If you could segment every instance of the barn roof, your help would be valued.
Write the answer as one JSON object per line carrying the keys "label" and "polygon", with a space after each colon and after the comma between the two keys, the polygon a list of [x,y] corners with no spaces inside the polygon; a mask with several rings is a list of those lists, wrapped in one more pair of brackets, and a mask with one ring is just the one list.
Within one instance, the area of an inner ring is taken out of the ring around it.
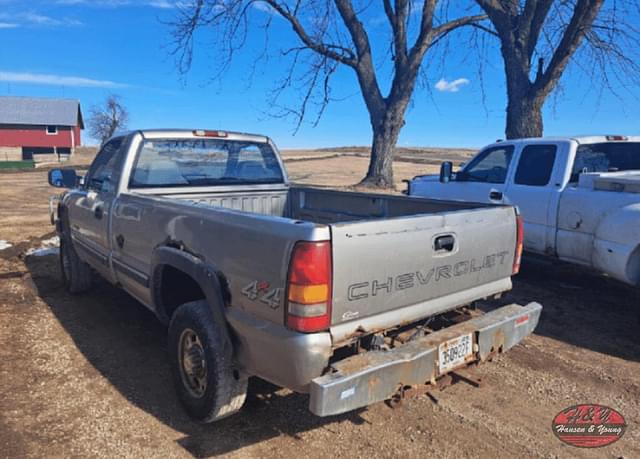
{"label": "barn roof", "polygon": [[0,96],[0,124],[25,125],[42,125],[75,126],[79,124],[81,128],[84,128],[83,120],[79,101],[68,99],[34,98],[27,97]]}

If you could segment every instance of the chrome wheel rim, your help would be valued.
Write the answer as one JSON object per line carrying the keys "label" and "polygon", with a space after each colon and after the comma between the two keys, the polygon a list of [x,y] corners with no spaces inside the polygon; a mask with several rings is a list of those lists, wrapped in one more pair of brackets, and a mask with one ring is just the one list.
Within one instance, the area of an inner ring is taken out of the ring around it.
{"label": "chrome wheel rim", "polygon": [[207,372],[204,348],[199,337],[195,331],[187,328],[180,334],[178,354],[180,362],[180,371],[183,384],[192,396],[199,398],[203,396],[207,387]]}

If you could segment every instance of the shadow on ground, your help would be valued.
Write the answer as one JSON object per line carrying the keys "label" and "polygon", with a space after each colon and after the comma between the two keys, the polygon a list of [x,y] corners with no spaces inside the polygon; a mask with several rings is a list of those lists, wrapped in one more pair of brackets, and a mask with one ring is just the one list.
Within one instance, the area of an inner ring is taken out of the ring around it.
{"label": "shadow on ground", "polygon": [[[322,427],[338,430],[341,422],[364,423],[358,411],[330,418],[319,418],[308,413],[308,397],[280,389],[256,378],[251,383],[247,403],[239,414],[212,425],[202,425],[192,422],[185,414],[175,397],[166,357],[166,330],[151,313],[124,292],[100,281],[91,292],[80,296],[71,296],[61,287],[57,257],[27,257],[27,264],[37,295],[45,302],[91,364],[130,401],[172,428],[186,435],[177,442],[195,457],[206,457],[230,452],[281,435],[298,438],[300,433]],[[639,361],[640,338],[640,296],[638,290],[572,265],[558,265],[526,257],[521,273],[514,279],[514,288],[500,303],[539,301],[545,307],[536,333],[577,346],[628,360]]]}
{"label": "shadow on ground", "polygon": [[640,361],[640,290],[576,265],[549,261],[532,256],[524,257],[521,273],[514,277],[514,289],[506,295],[504,300],[524,304],[530,301],[537,301],[543,305],[541,320],[535,334],[549,337],[586,349],[632,361]]}
{"label": "shadow on ground", "polygon": [[207,457],[230,452],[281,435],[298,438],[300,433],[326,425],[344,422],[364,423],[358,412],[327,418],[319,418],[308,413],[308,396],[281,389],[257,378],[252,378],[247,402],[240,413],[214,424],[202,425],[191,421],[183,411],[175,395],[166,356],[166,329],[151,313],[124,292],[104,282],[98,282],[90,293],[72,297],[61,286],[57,257],[52,256],[27,258],[27,264],[36,293],[45,302],[91,364],[130,401],[172,428],[186,435],[177,442],[195,457]]}

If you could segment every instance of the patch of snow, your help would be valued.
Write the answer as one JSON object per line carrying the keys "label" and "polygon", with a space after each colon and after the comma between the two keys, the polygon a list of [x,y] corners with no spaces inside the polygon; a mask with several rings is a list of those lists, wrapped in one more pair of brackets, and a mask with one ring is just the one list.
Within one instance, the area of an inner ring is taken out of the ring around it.
{"label": "patch of snow", "polygon": [[60,243],[59,236],[55,236],[49,239],[41,241],[41,247],[59,247]]}
{"label": "patch of snow", "polygon": [[38,256],[57,255],[59,252],[59,245],[60,243],[58,235],[49,239],[41,241],[41,246],[37,248],[31,248],[26,252],[26,256]]}
{"label": "patch of snow", "polygon": [[0,240],[0,250],[3,250],[12,247],[12,244],[7,241],[3,240]]}
{"label": "patch of snow", "polygon": [[35,248],[29,249],[26,253],[27,256],[39,256],[56,255],[60,252],[58,247],[51,247],[49,248]]}

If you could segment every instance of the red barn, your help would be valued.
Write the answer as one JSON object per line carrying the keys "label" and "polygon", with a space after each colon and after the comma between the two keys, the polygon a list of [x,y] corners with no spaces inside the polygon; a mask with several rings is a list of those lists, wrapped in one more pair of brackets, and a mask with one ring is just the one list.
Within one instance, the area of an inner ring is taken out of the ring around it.
{"label": "red barn", "polygon": [[73,153],[74,149],[81,144],[81,131],[84,127],[80,104],[78,100],[19,97],[0,97],[0,160],[18,160],[33,159],[34,155],[41,154],[69,155]]}

